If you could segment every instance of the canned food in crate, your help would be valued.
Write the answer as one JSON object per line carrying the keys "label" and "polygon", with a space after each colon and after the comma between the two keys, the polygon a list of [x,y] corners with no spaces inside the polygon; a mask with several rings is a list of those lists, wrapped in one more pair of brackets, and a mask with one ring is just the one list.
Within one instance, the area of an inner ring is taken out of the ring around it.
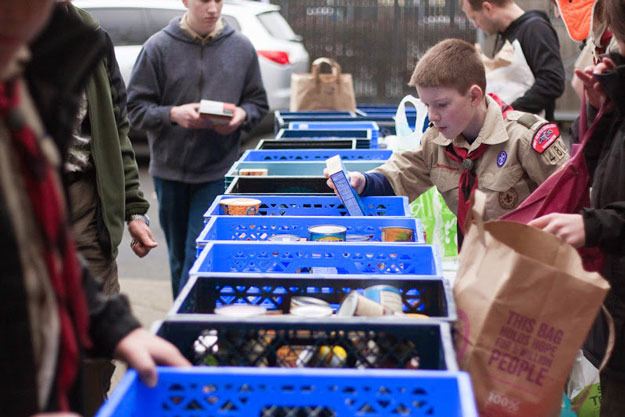
{"label": "canned food in crate", "polygon": [[240,176],[267,176],[268,174],[268,169],[264,168],[246,168],[244,169],[240,169],[238,173],[239,173]]}
{"label": "canned food in crate", "polygon": [[317,226],[312,226],[308,228],[310,235],[310,241],[322,241],[329,242],[346,241],[346,227],[338,225],[319,225]]}
{"label": "canned food in crate", "polygon": [[337,313],[338,316],[359,316],[376,317],[393,314],[393,311],[383,305],[376,302],[366,297],[355,291],[352,291],[343,301]]}
{"label": "canned food in crate", "polygon": [[289,242],[293,242],[300,241],[301,238],[299,236],[291,234],[278,234],[271,236],[267,239],[270,241]]}
{"label": "canned food in crate", "polygon": [[257,199],[245,198],[231,198],[220,201],[220,205],[224,208],[223,209],[226,215],[255,215],[257,214],[261,204],[261,201]]}
{"label": "canned food in crate", "polygon": [[414,242],[413,230],[409,228],[403,227],[399,227],[391,226],[382,228],[382,241],[389,242]]}
{"label": "canned food in crate", "polygon": [[323,367],[321,368],[330,367],[335,368],[344,366],[347,358],[347,352],[342,346],[321,346],[317,347],[313,346],[307,346],[300,354],[297,362],[299,367]]}
{"label": "canned food in crate", "polygon": [[386,307],[394,312],[401,313],[403,310],[403,306],[401,293],[398,288],[387,285],[375,285],[365,289],[363,294],[367,298]]}

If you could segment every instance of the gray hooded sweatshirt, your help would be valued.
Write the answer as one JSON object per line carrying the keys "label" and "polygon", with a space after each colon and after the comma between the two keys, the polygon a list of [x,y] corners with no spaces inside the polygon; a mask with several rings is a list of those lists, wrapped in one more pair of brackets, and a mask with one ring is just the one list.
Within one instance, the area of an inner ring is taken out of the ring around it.
{"label": "gray hooded sweatshirt", "polygon": [[206,99],[233,103],[243,108],[248,116],[242,128],[249,130],[259,123],[268,110],[267,98],[261,77],[258,60],[254,47],[244,35],[237,33],[225,22],[223,30],[211,41],[204,45],[194,40],[180,28],[180,18],[175,18],[163,29],[146,41],[135,63],[128,86],[128,116],[133,127],[147,133],[151,156],[149,170],[151,176],[188,183],[201,183],[221,179],[238,157],[240,149],[240,131],[224,136],[210,129],[186,129],[171,122],[169,115],[173,106],[191,103]]}

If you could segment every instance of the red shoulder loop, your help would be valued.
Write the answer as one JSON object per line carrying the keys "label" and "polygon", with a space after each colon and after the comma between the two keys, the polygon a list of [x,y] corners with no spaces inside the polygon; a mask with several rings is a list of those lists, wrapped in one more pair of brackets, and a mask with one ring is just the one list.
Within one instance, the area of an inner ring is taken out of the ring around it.
{"label": "red shoulder loop", "polygon": [[560,136],[559,128],[556,124],[552,123],[544,123],[538,130],[534,135],[532,141],[532,147],[537,153],[541,154],[545,152]]}

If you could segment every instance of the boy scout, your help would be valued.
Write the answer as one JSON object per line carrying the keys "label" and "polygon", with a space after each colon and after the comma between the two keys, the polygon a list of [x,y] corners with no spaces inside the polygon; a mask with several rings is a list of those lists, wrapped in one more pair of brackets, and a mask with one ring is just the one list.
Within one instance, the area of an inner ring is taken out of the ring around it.
{"label": "boy scout", "polygon": [[458,217],[459,233],[462,231],[469,198],[474,189],[478,188],[487,194],[486,219],[494,219],[515,208],[543,181],[569,158],[557,127],[534,115],[510,110],[505,111],[505,116],[495,100],[484,94],[486,85],[484,67],[473,45],[458,39],[447,39],[430,48],[418,63],[409,84],[415,86],[421,101],[426,105],[431,123],[422,138],[421,146],[417,150],[397,153],[386,163],[373,171],[365,173],[350,172],[352,186],[362,195],[407,195],[411,201],[433,186],[437,187],[449,207]]}

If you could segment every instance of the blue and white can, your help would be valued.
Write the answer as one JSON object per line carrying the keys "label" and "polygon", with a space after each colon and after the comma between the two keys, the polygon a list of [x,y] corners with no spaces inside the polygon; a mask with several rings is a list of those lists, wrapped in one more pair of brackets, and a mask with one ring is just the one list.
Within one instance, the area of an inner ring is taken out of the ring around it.
{"label": "blue and white can", "polygon": [[364,296],[367,298],[380,304],[396,313],[402,313],[403,309],[403,305],[401,293],[398,288],[391,286],[382,284],[369,287],[364,290]]}
{"label": "blue and white can", "polygon": [[338,242],[346,240],[346,234],[347,230],[346,227],[338,225],[318,225],[316,226],[310,226],[308,230],[310,234],[310,241]]}

